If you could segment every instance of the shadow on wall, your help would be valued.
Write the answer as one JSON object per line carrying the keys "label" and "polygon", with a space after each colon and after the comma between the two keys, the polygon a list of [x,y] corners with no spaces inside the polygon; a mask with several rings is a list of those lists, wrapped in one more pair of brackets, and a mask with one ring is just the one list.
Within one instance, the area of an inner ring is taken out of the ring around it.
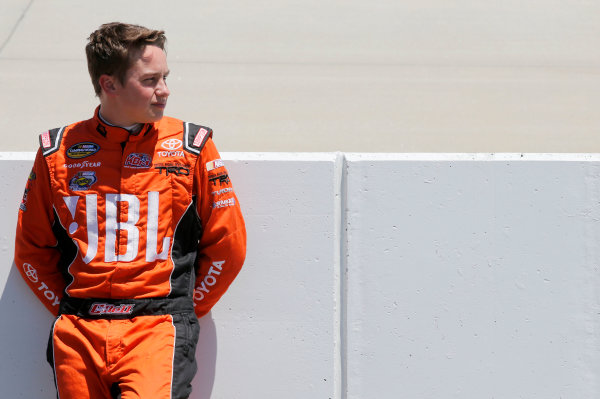
{"label": "shadow on wall", "polygon": [[3,321],[0,325],[0,360],[0,382],[3,397],[39,397],[50,398],[55,396],[55,390],[51,368],[46,360],[46,349],[51,325],[53,317],[32,293],[22,279],[13,262],[11,262],[11,269],[4,289],[0,298],[0,312]]}
{"label": "shadow on wall", "polygon": [[192,383],[193,389],[189,399],[210,399],[215,379],[215,372],[217,353],[217,338],[215,324],[212,318],[212,314],[209,313],[199,320],[200,332],[198,346],[196,350],[196,357],[198,364],[198,371]]}
{"label": "shadow on wall", "polygon": [[[45,398],[56,397],[52,370],[46,359],[46,349],[53,317],[39,301],[24,282],[13,261],[4,289],[0,298],[0,314],[3,320],[0,324],[0,385],[2,389],[2,397]],[[193,391],[189,399],[209,399],[214,385],[217,350],[217,341],[215,325],[210,313],[200,320],[200,337],[196,353],[198,364],[198,372],[193,382]]]}

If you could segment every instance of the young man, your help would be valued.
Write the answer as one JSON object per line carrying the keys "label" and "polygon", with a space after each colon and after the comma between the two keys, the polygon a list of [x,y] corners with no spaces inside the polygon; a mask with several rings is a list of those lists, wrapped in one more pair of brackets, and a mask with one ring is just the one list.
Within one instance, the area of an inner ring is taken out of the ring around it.
{"label": "young man", "polygon": [[238,273],[245,258],[245,225],[227,171],[213,143],[211,129],[162,115],[170,93],[165,80],[169,72],[164,49],[165,33],[130,24],[110,23],[93,32],[86,47],[89,71],[100,105],[91,119],[48,131],[40,135],[40,146],[20,207],[16,239],[15,263],[30,288],[57,318],[53,326],[48,348],[48,359],[53,368],[59,399],[150,399],[188,398],[196,369],[195,349],[199,331],[197,317],[204,316],[224,293]]}

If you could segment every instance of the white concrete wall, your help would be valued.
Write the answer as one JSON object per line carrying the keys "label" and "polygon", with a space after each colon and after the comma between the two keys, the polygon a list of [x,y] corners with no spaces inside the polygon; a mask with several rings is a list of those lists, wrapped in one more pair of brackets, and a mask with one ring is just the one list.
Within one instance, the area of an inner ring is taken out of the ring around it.
{"label": "white concrete wall", "polygon": [[348,398],[454,398],[469,399],[490,398],[597,398],[600,394],[600,302],[600,156],[507,155],[487,156],[376,156],[355,154],[348,156],[347,200],[348,216],[346,331]]}
{"label": "white concrete wall", "polygon": [[[197,352],[200,367],[192,398],[333,398],[337,399],[400,398],[564,398],[591,399],[600,396],[600,247],[600,155],[356,154],[228,153],[223,153],[246,217],[249,249],[245,268],[226,296],[201,323],[201,342]],[[54,394],[50,368],[43,359],[51,318],[24,285],[11,263],[17,209],[34,154],[30,153],[1,153],[0,246],[6,265],[0,269],[0,309],[4,322],[0,323],[0,382],[4,398],[51,398]]]}

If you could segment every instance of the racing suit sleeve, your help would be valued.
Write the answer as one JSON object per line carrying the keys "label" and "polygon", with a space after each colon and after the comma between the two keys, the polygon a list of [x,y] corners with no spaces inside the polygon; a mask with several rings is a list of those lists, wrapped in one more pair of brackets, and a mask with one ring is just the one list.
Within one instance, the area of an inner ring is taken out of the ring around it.
{"label": "racing suit sleeve", "polygon": [[57,247],[58,242],[53,229],[55,218],[52,202],[52,193],[48,166],[40,150],[39,150],[25,188],[24,196],[19,209],[15,243],[15,264],[27,284],[33,292],[42,302],[51,313],[58,315],[60,299],[65,288],[65,281],[57,266],[60,258],[60,253]]}
{"label": "racing suit sleeve", "polygon": [[199,318],[206,314],[226,291],[239,272],[245,259],[246,247],[246,230],[239,203],[234,191],[226,169],[212,140],[208,139],[200,154],[195,172],[195,192],[198,196],[197,208],[201,221],[203,230],[199,245],[197,272],[194,294],[195,312]]}

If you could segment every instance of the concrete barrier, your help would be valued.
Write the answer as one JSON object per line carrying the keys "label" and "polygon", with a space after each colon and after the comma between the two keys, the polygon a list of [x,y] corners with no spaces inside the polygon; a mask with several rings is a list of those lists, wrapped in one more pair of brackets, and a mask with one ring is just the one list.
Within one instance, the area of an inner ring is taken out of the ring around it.
{"label": "concrete barrier", "polygon": [[[200,370],[194,382],[193,399],[259,397],[362,399],[373,398],[596,398],[600,393],[600,323],[600,261],[600,156],[588,154],[448,154],[224,153],[225,160],[243,208],[248,229],[248,253],[246,265],[230,291],[201,322],[201,340],[197,352]],[[51,371],[44,358],[51,317],[27,289],[11,262],[17,209],[33,159],[33,153],[0,153],[2,176],[0,246],[6,265],[0,269],[0,310],[5,321],[0,324],[0,379],[5,397],[54,397]]]}
{"label": "concrete barrier", "polygon": [[346,345],[348,398],[511,398],[594,398],[599,396],[599,314],[600,157],[589,155],[374,155],[348,154],[347,159],[348,244],[347,259]]}

